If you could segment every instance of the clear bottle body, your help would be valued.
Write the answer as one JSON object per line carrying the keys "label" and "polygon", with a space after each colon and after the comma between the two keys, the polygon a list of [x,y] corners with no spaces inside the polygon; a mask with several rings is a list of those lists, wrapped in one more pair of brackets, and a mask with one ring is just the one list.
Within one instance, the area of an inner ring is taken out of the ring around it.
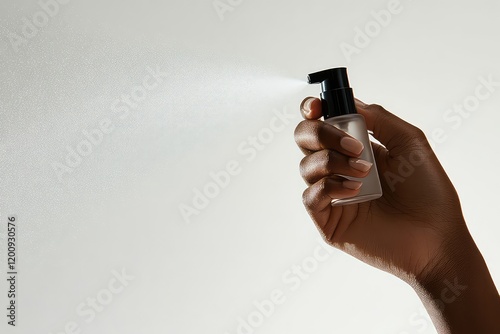
{"label": "clear bottle body", "polygon": [[344,199],[336,199],[332,200],[332,205],[337,206],[364,202],[376,199],[382,196],[382,191],[377,169],[370,140],[367,130],[365,121],[363,116],[359,114],[348,114],[329,118],[324,121],[347,133],[364,144],[364,149],[358,158],[374,163],[368,175],[363,178],[356,178],[344,175],[339,175],[350,180],[358,181],[363,183],[357,196]]}

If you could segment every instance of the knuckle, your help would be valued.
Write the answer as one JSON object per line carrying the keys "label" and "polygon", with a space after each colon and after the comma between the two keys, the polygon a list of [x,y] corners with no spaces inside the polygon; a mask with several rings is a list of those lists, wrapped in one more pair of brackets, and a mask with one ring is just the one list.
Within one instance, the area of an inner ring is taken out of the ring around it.
{"label": "knuckle", "polygon": [[319,181],[318,182],[318,193],[324,193],[327,187],[327,178],[323,178]]}
{"label": "knuckle", "polygon": [[369,107],[373,109],[375,112],[382,113],[386,112],[386,109],[382,106],[378,104],[370,104]]}
{"label": "knuckle", "polygon": [[312,135],[317,137],[320,131],[323,122],[322,122],[318,120],[302,120],[296,127],[294,133],[294,137],[296,142],[299,143],[300,139],[303,138],[306,133],[308,133],[308,138],[311,134]]}
{"label": "knuckle", "polygon": [[309,123],[310,129],[309,129],[314,136],[318,137],[325,123],[321,121],[317,120],[310,120]]}
{"label": "knuckle", "polygon": [[300,174],[304,179],[307,174],[309,157],[310,156],[306,156],[302,158],[299,164],[299,170]]}
{"label": "knuckle", "polygon": [[415,126],[412,125],[412,130],[413,134],[417,139],[422,140],[426,139],[425,133],[419,128]]}
{"label": "knuckle", "polygon": [[321,163],[322,169],[326,174],[330,174],[333,173],[333,153],[329,150],[323,150],[322,152]]}
{"label": "knuckle", "polygon": [[302,195],[302,199],[303,205],[307,208],[309,208],[311,204],[309,193],[309,188],[307,188],[303,191]]}
{"label": "knuckle", "polygon": [[427,146],[428,141],[427,140],[425,133],[419,128],[413,125],[411,125],[409,129],[408,134],[410,135],[411,141],[411,145],[416,146]]}
{"label": "knuckle", "polygon": [[294,138],[297,143],[299,142],[299,138],[301,134],[303,131],[304,125],[305,127],[304,122],[307,122],[303,120],[304,121],[299,122],[296,127],[294,131]]}

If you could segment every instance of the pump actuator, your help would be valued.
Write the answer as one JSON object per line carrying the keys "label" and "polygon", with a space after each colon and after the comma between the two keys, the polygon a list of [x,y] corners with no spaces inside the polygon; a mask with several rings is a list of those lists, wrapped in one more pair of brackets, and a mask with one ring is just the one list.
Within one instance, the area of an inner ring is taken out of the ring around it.
{"label": "pump actuator", "polygon": [[310,84],[321,83],[322,93],[320,94],[322,103],[322,111],[325,120],[332,117],[350,114],[356,114],[353,92],[349,85],[347,70],[344,66],[339,68],[334,68],[313,73],[308,75],[308,81]]}

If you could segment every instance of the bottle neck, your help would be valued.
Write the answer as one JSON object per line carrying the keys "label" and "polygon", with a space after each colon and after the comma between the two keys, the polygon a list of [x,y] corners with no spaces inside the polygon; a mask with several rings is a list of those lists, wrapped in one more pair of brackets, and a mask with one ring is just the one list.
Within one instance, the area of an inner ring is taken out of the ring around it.
{"label": "bottle neck", "polygon": [[321,93],[322,108],[324,119],[345,115],[353,114],[357,114],[355,106],[353,92],[351,88],[340,88],[342,89],[337,89],[325,91]]}

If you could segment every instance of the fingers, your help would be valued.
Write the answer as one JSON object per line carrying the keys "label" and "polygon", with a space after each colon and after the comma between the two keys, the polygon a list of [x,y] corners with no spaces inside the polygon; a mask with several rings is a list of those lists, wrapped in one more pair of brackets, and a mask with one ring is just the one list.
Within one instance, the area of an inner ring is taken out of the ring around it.
{"label": "fingers", "polygon": [[298,124],[295,130],[295,140],[299,147],[307,154],[325,149],[334,150],[346,155],[353,157],[358,157],[364,148],[363,144],[361,142],[335,127],[322,121],[316,120],[304,120]]}
{"label": "fingers", "polygon": [[355,103],[358,113],[364,115],[368,130],[373,131],[374,137],[382,143],[389,151],[392,156],[397,156],[417,145],[428,145],[427,139],[422,131],[418,128],[394,115],[379,105],[373,104],[368,105],[355,98]]}
{"label": "fingers", "polygon": [[321,103],[320,99],[312,97],[306,97],[302,102],[300,106],[301,113],[304,118],[307,119],[318,119],[322,116]]}
{"label": "fingers", "polygon": [[363,160],[346,156],[331,150],[320,150],[304,157],[300,163],[300,172],[305,181],[309,184],[313,184],[323,178],[335,175],[340,175],[361,178],[367,176],[373,164]]}
{"label": "fingers", "polygon": [[[394,115],[379,105],[373,104],[368,105],[356,98],[355,103],[358,113],[362,114],[365,118],[368,130],[373,131],[375,137],[390,151],[391,155],[397,156],[411,148],[414,145],[423,145],[428,146],[428,142],[423,132],[418,128]],[[322,115],[321,106],[321,102],[318,98],[308,97],[301,102],[301,112],[304,118],[308,120],[314,120],[319,119]],[[310,149],[301,148],[306,154],[310,153]]]}
{"label": "fingers", "polygon": [[[320,229],[324,230],[326,222],[328,221],[332,210],[331,201],[352,197],[357,195],[362,184],[360,182],[347,180],[337,177],[326,177],[319,180],[304,191],[303,196],[303,201],[304,205],[312,219],[313,219]],[[332,231],[336,228],[332,227]]]}

